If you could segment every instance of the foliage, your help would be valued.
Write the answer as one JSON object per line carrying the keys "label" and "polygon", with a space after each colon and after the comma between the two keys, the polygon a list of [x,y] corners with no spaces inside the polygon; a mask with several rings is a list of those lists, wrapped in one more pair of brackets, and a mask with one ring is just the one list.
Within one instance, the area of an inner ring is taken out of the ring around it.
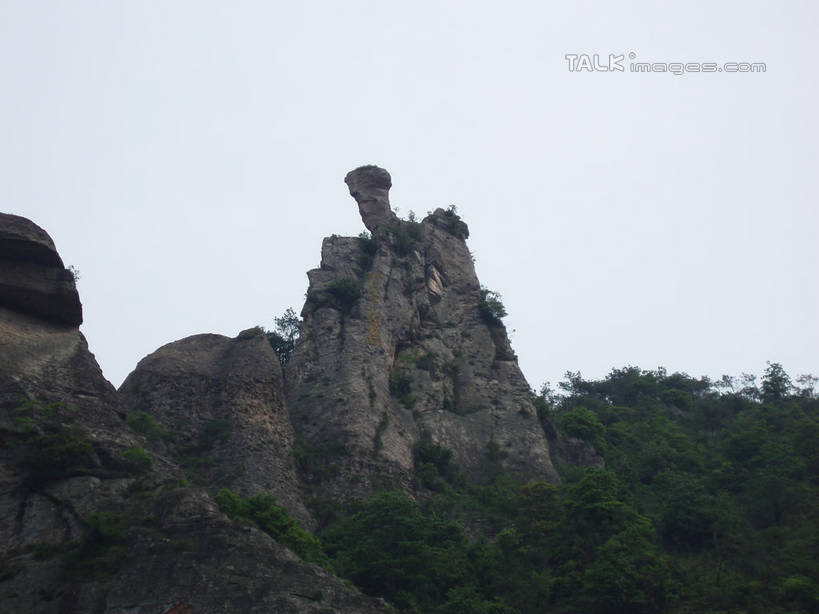
{"label": "foliage", "polygon": [[167,432],[156,420],[153,416],[144,412],[136,412],[128,416],[127,423],[134,431],[153,441],[167,437]]}
{"label": "foliage", "polygon": [[313,304],[316,309],[322,307],[330,307],[338,310],[344,315],[348,315],[361,295],[361,287],[357,280],[350,278],[339,278],[330,283],[324,290],[308,292],[307,300]]}
{"label": "foliage", "polygon": [[560,429],[565,435],[578,438],[588,442],[598,449],[603,447],[603,439],[605,432],[605,427],[600,421],[595,413],[584,407],[579,406],[561,413],[558,420]]}
{"label": "foliage", "polygon": [[762,382],[761,394],[763,401],[775,401],[780,400],[787,396],[793,388],[790,378],[780,363],[768,363]]}
{"label": "foliage", "polygon": [[249,498],[244,498],[226,489],[222,489],[216,495],[216,500],[222,512],[232,519],[250,522],[296,553],[305,560],[325,566],[329,566],[329,561],[324,553],[321,543],[318,539],[303,529],[281,506],[277,505],[271,496],[264,494],[255,495]]}
{"label": "foliage", "polygon": [[142,447],[131,447],[123,453],[123,457],[135,471],[141,473],[150,470],[153,465],[153,459]]}
{"label": "foliage", "polygon": [[80,281],[81,277],[81,273],[79,269],[73,265],[69,265],[66,269],[72,280],[76,283]]}
{"label": "foliage", "polygon": [[434,353],[430,352],[426,352],[416,359],[415,364],[417,368],[428,371],[434,371],[437,365],[437,359]]}
{"label": "foliage", "polygon": [[603,380],[589,381],[571,372],[557,396],[547,387],[537,396],[541,418],[554,421],[561,432],[592,442],[605,459],[606,469],[578,468],[566,473],[561,488],[541,482],[518,484],[502,471],[500,446],[487,449],[494,458],[482,486],[463,481],[449,451],[423,438],[414,451],[417,486],[425,493],[415,502],[398,493],[382,493],[338,513],[322,536],[335,569],[368,593],[384,597],[405,612],[488,612],[501,613],[582,612],[612,614],[667,612],[673,614],[762,612],[804,614],[815,611],[819,602],[819,567],[815,555],[819,541],[819,399],[790,384],[790,378],[773,363],[763,377],[760,390],[748,377],[729,384],[662,370],[644,371],[632,366],[614,370]]}
{"label": "foliage", "polygon": [[451,234],[457,238],[465,239],[465,233],[464,231],[465,225],[457,212],[457,207],[453,204],[448,207],[444,212],[443,218],[445,223],[445,228],[449,234]]}
{"label": "foliage", "polygon": [[58,479],[70,475],[78,469],[86,468],[91,465],[91,454],[93,449],[90,443],[71,431],[61,430],[61,431],[36,436],[29,441],[23,459],[23,465],[30,470],[30,479],[36,482]]}
{"label": "foliage", "polygon": [[127,554],[125,546],[124,519],[110,512],[102,511],[91,514],[85,521],[85,530],[78,546],[66,553],[64,561],[66,571],[69,576],[83,580],[100,580],[112,575],[117,571]]}
{"label": "foliage", "polygon": [[480,300],[478,306],[479,315],[486,324],[491,327],[498,327],[502,326],[502,318],[508,315],[506,310],[503,304],[501,295],[481,286],[480,295]]}
{"label": "foliage", "polygon": [[412,378],[406,373],[399,370],[391,372],[389,378],[389,391],[391,395],[397,399],[408,409],[412,409],[416,401],[416,398],[412,391]]}
{"label": "foliage", "polygon": [[289,361],[294,351],[296,341],[300,333],[301,325],[301,320],[292,308],[287,308],[281,317],[274,318],[275,330],[269,330],[265,333],[269,342],[276,352],[283,369]]}
{"label": "foliage", "polygon": [[363,503],[349,516],[333,525],[323,533],[322,540],[337,572],[351,580],[366,593],[385,597],[399,607],[412,611],[430,611],[435,604],[443,601],[448,591],[456,585],[466,566],[466,540],[462,527],[452,520],[443,519],[424,513],[402,493],[384,492]]}
{"label": "foliage", "polygon": [[297,436],[294,441],[293,448],[293,453],[296,466],[305,481],[309,483],[317,483],[334,476],[338,474],[340,462],[348,453],[346,446],[338,442],[331,442],[324,445],[309,446],[303,439]]}
{"label": "foliage", "polygon": [[383,445],[382,437],[389,424],[389,417],[387,412],[384,412],[376,430],[373,441],[373,452],[376,456],[381,449],[382,449]]}
{"label": "foliage", "polygon": [[412,253],[421,239],[421,224],[415,221],[399,221],[391,227],[391,231],[392,245],[395,252],[398,256],[406,256]]}
{"label": "foliage", "polygon": [[31,399],[27,398],[22,400],[18,406],[12,410],[12,423],[15,431],[19,433],[32,432],[42,432],[46,430],[59,430],[60,424],[71,419],[77,409],[62,402],[55,402],[47,403],[38,399]]}
{"label": "foliage", "polygon": [[229,440],[232,430],[232,424],[229,419],[215,418],[205,421],[200,427],[196,442],[190,445],[178,446],[177,452],[181,458],[181,465],[185,469],[186,477],[189,481],[197,485],[208,486],[235,475],[240,470],[236,469],[225,471],[224,466],[220,467],[217,461],[218,451],[218,446],[224,446]]}
{"label": "foliage", "polygon": [[413,451],[415,467],[416,479],[425,487],[438,492],[446,490],[449,486],[461,481],[462,477],[457,467],[452,461],[452,451],[437,445],[425,437],[416,444]]}
{"label": "foliage", "polygon": [[368,232],[362,232],[358,237],[358,244],[360,249],[359,264],[364,271],[369,270],[380,247],[381,242],[377,234],[370,235]]}

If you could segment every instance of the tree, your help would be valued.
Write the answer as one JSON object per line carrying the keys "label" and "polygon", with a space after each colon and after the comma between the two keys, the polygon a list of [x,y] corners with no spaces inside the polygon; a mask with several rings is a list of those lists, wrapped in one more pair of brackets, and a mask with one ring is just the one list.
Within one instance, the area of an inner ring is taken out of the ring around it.
{"label": "tree", "polygon": [[779,400],[787,396],[793,387],[790,378],[780,363],[775,363],[767,362],[767,366],[762,381],[762,388],[761,392],[763,401],[774,401]]}
{"label": "tree", "polygon": [[269,342],[276,352],[283,368],[285,367],[293,353],[295,347],[295,343],[299,336],[301,324],[301,320],[292,308],[288,308],[281,317],[274,318],[276,329],[273,331],[266,331],[266,335]]}
{"label": "tree", "polygon": [[478,307],[480,316],[489,327],[498,327],[502,326],[502,318],[508,315],[504,305],[503,305],[501,295],[484,287],[480,289],[481,297]]}

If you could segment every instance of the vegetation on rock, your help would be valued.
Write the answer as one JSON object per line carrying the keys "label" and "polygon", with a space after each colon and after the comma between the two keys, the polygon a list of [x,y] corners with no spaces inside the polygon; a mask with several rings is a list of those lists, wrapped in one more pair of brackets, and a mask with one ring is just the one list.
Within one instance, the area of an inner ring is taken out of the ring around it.
{"label": "vegetation on rock", "polygon": [[284,368],[292,355],[295,348],[295,344],[300,332],[301,320],[292,308],[287,308],[282,316],[274,318],[275,330],[265,332],[267,338],[279,358],[282,367]]}

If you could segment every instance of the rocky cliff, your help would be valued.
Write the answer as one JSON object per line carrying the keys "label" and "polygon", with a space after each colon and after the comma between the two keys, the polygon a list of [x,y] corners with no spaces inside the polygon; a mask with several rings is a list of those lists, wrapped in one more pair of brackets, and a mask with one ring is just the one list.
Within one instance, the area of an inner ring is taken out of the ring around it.
{"label": "rocky cliff", "polygon": [[311,526],[311,520],[300,499],[293,457],[293,432],[284,401],[284,392],[280,362],[262,330],[254,328],[243,332],[234,339],[212,334],[198,335],[168,344],[142,360],[119,388],[123,405],[131,416],[146,414],[156,419],[165,432],[158,444],[200,484],[228,488],[245,496],[261,493],[269,493],[304,525]]}
{"label": "rocky cliff", "polygon": [[48,234],[27,219],[0,213],[0,597],[3,611],[162,614],[181,604],[193,612],[390,612],[385,602],[364,596],[322,568],[305,562],[273,538],[312,541],[279,511],[263,508],[292,533],[261,532],[251,520],[233,522],[219,510],[244,498],[282,506],[306,528],[315,526],[304,502],[329,501],[331,506],[390,487],[424,497],[422,450],[437,450],[453,461],[468,480],[479,483],[502,470],[520,479],[560,482],[552,461],[599,465],[600,459],[582,441],[562,439],[535,407],[502,322],[503,308],[497,296],[480,286],[467,245],[469,230],[453,208],[436,210],[421,221],[399,219],[389,206],[390,173],[375,166],[353,170],[344,178],[369,234],[324,239],[320,268],[311,271],[299,338],[284,372],[265,332],[253,327],[232,338],[205,333],[167,344],[142,360],[117,392],[106,380],[79,330],[83,311],[71,272],[66,270]]}
{"label": "rocky cliff", "polygon": [[[0,214],[0,478],[0,608],[3,612],[161,614],[183,604],[196,614],[246,612],[389,612],[384,602],[364,596],[316,565],[306,563],[257,528],[229,521],[206,491],[188,486],[167,442],[155,443],[130,429],[119,395],[104,378],[78,327],[82,314],[71,274],[65,270],[48,235],[29,220]],[[223,452],[241,471],[233,484],[248,491],[268,489],[288,501],[282,490],[292,478],[287,421],[282,419],[280,374],[262,337],[254,330],[234,340],[205,336],[165,348],[144,362],[129,386],[142,390],[148,409],[157,409],[180,443],[190,441],[200,422],[211,416],[231,416],[233,437],[246,432],[247,448]],[[189,425],[180,416],[191,404],[174,413],[159,398],[162,391],[181,402],[184,388],[200,397],[202,412],[188,417]],[[255,466],[261,462],[272,475],[268,480]],[[161,366],[165,371],[161,376],[151,370]],[[289,500],[298,512],[297,497]]]}
{"label": "rocky cliff", "polygon": [[413,482],[416,447],[423,439],[452,451],[454,460],[471,480],[480,481],[492,463],[497,463],[514,475],[559,482],[551,460],[548,442],[533,407],[530,389],[520,370],[497,310],[495,298],[480,286],[467,245],[468,228],[453,209],[437,209],[420,222],[399,220],[390,208],[388,193],[392,181],[386,170],[367,165],[349,173],[345,180],[371,236],[326,238],[323,243],[320,268],[308,272],[309,283],[300,338],[286,370],[287,399],[296,433],[313,463],[304,467],[307,479],[320,484],[322,492],[340,498],[365,493],[389,484],[410,490]]}

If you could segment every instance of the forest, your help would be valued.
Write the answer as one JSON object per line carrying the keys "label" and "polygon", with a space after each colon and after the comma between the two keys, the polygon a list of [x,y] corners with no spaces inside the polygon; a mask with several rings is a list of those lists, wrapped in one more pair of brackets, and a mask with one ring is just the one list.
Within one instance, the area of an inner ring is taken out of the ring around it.
{"label": "forest", "polygon": [[769,363],[760,382],[748,375],[713,380],[628,366],[594,382],[570,371],[555,391],[546,385],[533,395],[541,419],[555,425],[563,436],[586,440],[604,460],[604,467],[559,466],[563,485],[518,481],[501,470],[499,449],[487,449],[491,467],[488,482],[479,486],[466,482],[446,449],[424,440],[415,449],[415,475],[420,494],[414,499],[390,489],[342,508],[312,501],[321,526],[314,537],[301,529],[268,499],[242,500],[231,493],[220,493],[224,511],[260,526],[306,557],[345,577],[367,594],[383,597],[401,612],[453,614],[572,613],[806,613],[819,611],[819,409],[812,375],[792,379],[779,363]]}

